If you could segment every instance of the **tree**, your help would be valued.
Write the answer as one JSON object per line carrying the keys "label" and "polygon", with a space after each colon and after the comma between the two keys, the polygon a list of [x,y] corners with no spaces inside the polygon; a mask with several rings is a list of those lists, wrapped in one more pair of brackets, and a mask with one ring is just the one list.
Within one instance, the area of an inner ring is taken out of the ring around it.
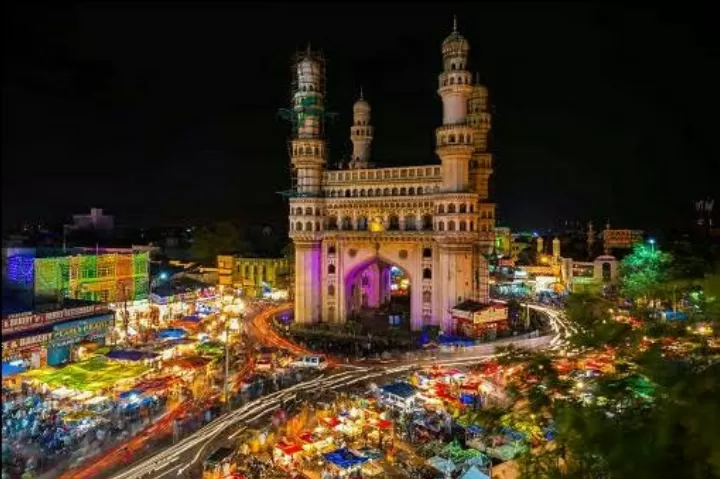
{"label": "tree", "polygon": [[217,223],[209,227],[204,227],[200,229],[194,234],[191,250],[194,259],[198,261],[213,263],[216,261],[217,256],[223,254],[248,253],[250,249],[248,244],[242,240],[242,236],[238,227],[231,222],[226,221]]}
{"label": "tree", "polygon": [[641,298],[645,304],[660,297],[663,290],[663,286],[670,278],[670,267],[672,263],[672,256],[667,253],[661,251],[653,245],[637,244],[630,255],[624,258],[620,265],[621,293],[635,302]]}
{"label": "tree", "polygon": [[588,293],[574,293],[568,296],[566,303],[566,311],[567,319],[576,326],[577,332],[569,339],[573,344],[586,347],[595,347],[616,346],[624,344],[632,337],[632,331],[630,325],[615,321],[610,312],[614,305],[610,302],[599,296]]}

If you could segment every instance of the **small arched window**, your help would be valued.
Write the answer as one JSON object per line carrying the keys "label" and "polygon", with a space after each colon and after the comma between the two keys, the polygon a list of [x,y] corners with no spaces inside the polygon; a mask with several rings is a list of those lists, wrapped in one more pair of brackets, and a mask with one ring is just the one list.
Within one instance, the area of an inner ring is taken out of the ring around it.
{"label": "small arched window", "polygon": [[432,279],[432,273],[430,268],[425,268],[423,271],[423,279]]}
{"label": "small arched window", "polygon": [[312,231],[313,229],[312,222],[306,222],[305,227],[306,231]]}
{"label": "small arched window", "polygon": [[307,207],[305,210],[305,214],[308,215],[312,215],[313,213],[313,209],[311,207]]}
{"label": "small arched window", "polygon": [[422,221],[422,226],[423,230],[429,231],[433,229],[433,219],[431,215],[424,215]]}
{"label": "small arched window", "polygon": [[345,197],[351,197],[351,191],[348,189],[346,189],[345,192]]}
{"label": "small arched window", "polygon": [[410,187],[408,190],[408,195],[414,195],[415,193],[415,189],[414,187]]}
{"label": "small arched window", "polygon": [[423,258],[431,258],[432,256],[432,249],[430,248],[423,248],[422,255]]}
{"label": "small arched window", "polygon": [[438,224],[438,229],[439,231],[443,231],[445,230],[445,226],[443,221],[439,221]]}
{"label": "small arched window", "polygon": [[356,189],[355,188],[352,192],[352,196],[354,197],[358,197],[358,190]]}
{"label": "small arched window", "polygon": [[422,195],[423,191],[422,187],[418,187],[417,189],[417,193],[418,195]]}
{"label": "small arched window", "polygon": [[361,189],[360,192],[360,197],[365,197],[366,195],[366,191],[365,189]]}
{"label": "small arched window", "polygon": [[401,187],[403,188],[400,188],[400,194],[401,196],[405,196],[407,195],[407,191],[405,187]]}
{"label": "small arched window", "polygon": [[440,204],[438,207],[438,214],[444,214],[445,212],[445,208],[443,204]]}
{"label": "small arched window", "polygon": [[330,246],[328,249],[328,254],[336,254],[336,247],[334,246]]}
{"label": "small arched window", "polygon": [[333,285],[329,285],[328,288],[328,295],[330,296],[334,296],[335,294],[335,286]]}
{"label": "small arched window", "polygon": [[462,231],[466,231],[467,229],[466,222],[463,220],[462,219],[459,223],[459,230]]}
{"label": "small arched window", "polygon": [[302,231],[302,223],[300,222],[296,222],[295,226],[295,230],[298,231]]}
{"label": "small arched window", "polygon": [[361,231],[363,231],[367,230],[368,226],[368,221],[366,217],[364,216],[359,216],[357,220],[357,229]]}
{"label": "small arched window", "polygon": [[392,196],[397,196],[398,194],[398,188],[392,188]]}
{"label": "small arched window", "polygon": [[455,222],[452,220],[451,219],[448,223],[448,231],[455,231]]}
{"label": "small arched window", "polygon": [[464,204],[460,204],[459,208],[459,212],[462,213],[466,213],[467,209],[467,208],[466,204],[462,203]]}
{"label": "small arched window", "polygon": [[390,194],[390,189],[388,188],[384,188],[383,193],[384,196],[389,196]]}
{"label": "small arched window", "polygon": [[456,208],[455,204],[452,203],[448,205],[448,213],[456,213]]}
{"label": "small arched window", "polygon": [[471,221],[469,222],[470,226],[470,231],[475,231],[475,228],[474,221]]}
{"label": "small arched window", "polygon": [[329,266],[328,264],[328,274],[335,274],[336,272],[336,268],[334,264],[330,264]]}

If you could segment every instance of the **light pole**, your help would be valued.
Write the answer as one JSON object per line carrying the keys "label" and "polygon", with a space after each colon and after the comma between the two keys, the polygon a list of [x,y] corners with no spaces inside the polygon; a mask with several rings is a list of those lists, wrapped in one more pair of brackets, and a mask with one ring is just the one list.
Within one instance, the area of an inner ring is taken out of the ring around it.
{"label": "light pole", "polygon": [[656,242],[654,238],[650,238],[649,241],[650,246],[651,244],[651,250],[654,255],[655,249],[655,244]]}

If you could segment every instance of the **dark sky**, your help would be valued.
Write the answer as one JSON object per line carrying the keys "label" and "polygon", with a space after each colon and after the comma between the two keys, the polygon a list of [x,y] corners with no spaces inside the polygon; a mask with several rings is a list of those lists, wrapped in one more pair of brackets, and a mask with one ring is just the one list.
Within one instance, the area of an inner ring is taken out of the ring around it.
{"label": "dark sky", "polygon": [[453,13],[458,14],[460,30],[471,42],[471,65],[489,86],[494,110],[494,149],[497,156],[493,186],[500,222],[513,227],[543,227],[558,218],[610,219],[618,226],[666,226],[691,213],[691,201],[716,189],[719,154],[718,49],[709,11],[674,3],[667,11],[625,8],[615,5],[503,3],[499,4],[324,4],[253,6],[89,6],[52,10],[38,5],[6,8],[3,93],[3,223],[36,218],[56,221],[94,206],[105,208],[123,223],[153,222],[168,223],[190,219],[284,219],[284,202],[275,192],[289,187],[288,128],[277,116],[277,110],[289,104],[290,57],[309,42],[328,57],[328,104],[340,116],[330,132],[332,161],[348,153],[351,107],[361,83],[373,108],[375,160],[382,166],[434,163],[434,128],[441,123],[441,102],[436,93],[441,41],[450,33]]}

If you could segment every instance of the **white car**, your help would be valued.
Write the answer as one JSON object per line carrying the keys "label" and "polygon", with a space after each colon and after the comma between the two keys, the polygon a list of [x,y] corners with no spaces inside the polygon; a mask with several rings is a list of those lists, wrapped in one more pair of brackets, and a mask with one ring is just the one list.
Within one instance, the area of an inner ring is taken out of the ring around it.
{"label": "white car", "polygon": [[297,359],[291,363],[291,367],[300,368],[306,368],[317,369],[321,370],[326,368],[328,364],[326,358],[323,356],[304,356]]}

